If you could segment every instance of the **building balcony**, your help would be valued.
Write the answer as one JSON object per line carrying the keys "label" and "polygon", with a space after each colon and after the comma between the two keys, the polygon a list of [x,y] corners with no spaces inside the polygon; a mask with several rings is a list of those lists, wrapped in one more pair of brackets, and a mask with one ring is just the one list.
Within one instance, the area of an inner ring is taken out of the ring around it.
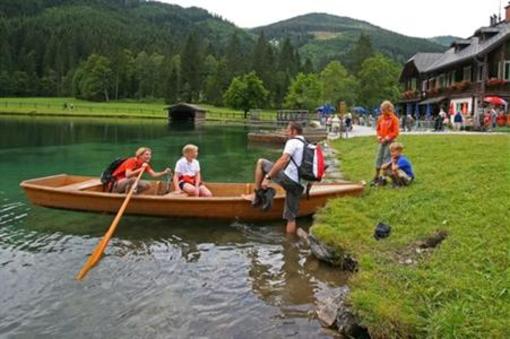
{"label": "building balcony", "polygon": [[510,89],[510,83],[508,80],[495,78],[491,78],[486,81],[486,88],[489,89],[493,89],[497,90],[504,89]]}
{"label": "building balcony", "polygon": [[401,93],[401,99],[409,100],[416,99],[420,99],[420,92],[415,90],[408,90]]}

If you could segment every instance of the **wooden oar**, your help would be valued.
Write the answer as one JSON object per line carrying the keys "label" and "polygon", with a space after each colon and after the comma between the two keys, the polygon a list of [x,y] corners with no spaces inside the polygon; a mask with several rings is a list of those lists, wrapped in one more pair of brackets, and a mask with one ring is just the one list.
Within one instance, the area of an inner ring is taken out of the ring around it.
{"label": "wooden oar", "polygon": [[85,277],[89,270],[93,268],[97,263],[100,259],[105,249],[117,226],[126,208],[141,177],[145,170],[142,170],[131,187],[123,203],[113,221],[111,225],[86,262],[76,277],[77,280],[81,280]]}

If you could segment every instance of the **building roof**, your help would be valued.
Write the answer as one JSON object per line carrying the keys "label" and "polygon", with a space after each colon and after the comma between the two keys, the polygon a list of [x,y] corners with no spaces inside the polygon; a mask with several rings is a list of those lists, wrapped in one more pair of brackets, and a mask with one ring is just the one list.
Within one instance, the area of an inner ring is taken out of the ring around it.
{"label": "building roof", "polygon": [[[426,73],[445,68],[453,64],[459,63],[475,57],[484,55],[488,53],[498,46],[502,41],[510,36],[510,22],[502,22],[490,27],[483,27],[477,30],[473,36],[469,38],[456,40],[446,52],[442,53],[416,53],[406,64],[413,62],[420,73]],[[482,35],[490,32],[492,36],[487,36],[482,40]]]}
{"label": "building roof", "polygon": [[166,109],[173,112],[176,111],[192,111],[201,112],[205,112],[207,111],[203,108],[199,106],[187,103],[179,103],[177,104],[176,104],[166,107]]}
{"label": "building roof", "polygon": [[440,58],[443,54],[441,53],[418,53],[412,57],[408,62],[413,60],[416,67],[419,72],[423,72],[425,71]]}
{"label": "building roof", "polygon": [[[463,42],[462,44],[467,46],[457,51],[455,46],[450,48],[424,71],[428,72],[440,69],[448,66],[452,64],[458,63],[477,56],[484,55],[496,47],[502,41],[510,35],[510,22],[502,22],[494,26],[489,27],[491,32],[498,31],[495,35],[484,40],[481,40],[480,37],[475,35],[467,39],[463,39],[470,42],[468,45]],[[482,33],[481,28],[475,33]]]}

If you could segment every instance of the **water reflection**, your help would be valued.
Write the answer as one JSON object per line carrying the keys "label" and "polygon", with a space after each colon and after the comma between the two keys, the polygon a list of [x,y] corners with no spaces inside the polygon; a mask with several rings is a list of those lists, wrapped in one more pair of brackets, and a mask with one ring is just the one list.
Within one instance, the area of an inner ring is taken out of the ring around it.
{"label": "water reflection", "polygon": [[[0,170],[4,179],[0,195],[0,337],[18,338],[37,337],[222,337],[252,338],[257,337],[321,337],[320,326],[313,318],[316,303],[336,290],[345,277],[316,262],[295,238],[285,236],[283,222],[252,224],[198,220],[124,217],[102,260],[82,284],[75,283],[74,277],[112,221],[114,216],[47,209],[29,205],[17,184],[23,179],[62,172],[97,175],[104,165],[120,154],[131,152],[141,142],[153,148],[157,157],[155,167],[162,168],[172,154],[177,157],[183,144],[190,142],[200,144],[202,163],[208,180],[238,182],[252,180],[253,164],[258,157],[277,157],[281,150],[274,151],[263,148],[248,148],[245,127],[206,126],[191,131],[171,130],[163,123],[146,122],[138,123],[89,122],[80,120],[12,120],[0,118]],[[307,228],[312,220],[306,219],[299,222]]]}

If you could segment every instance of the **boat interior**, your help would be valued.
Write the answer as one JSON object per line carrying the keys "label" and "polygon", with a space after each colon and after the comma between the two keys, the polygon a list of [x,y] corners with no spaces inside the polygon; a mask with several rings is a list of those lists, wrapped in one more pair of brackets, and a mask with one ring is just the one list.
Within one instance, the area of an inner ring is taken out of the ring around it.
{"label": "boat interior", "polygon": [[[75,192],[104,192],[104,188],[99,178],[61,174],[49,177],[28,180],[23,183],[25,183],[47,188],[53,188],[60,191]],[[227,197],[253,193],[254,187],[254,183],[205,183],[215,197]],[[141,195],[158,196],[175,196],[180,194],[175,194],[173,184],[166,181],[154,180],[149,180],[151,187],[150,189],[141,193]],[[277,194],[282,194],[285,192],[277,185],[273,186],[277,190]]]}

